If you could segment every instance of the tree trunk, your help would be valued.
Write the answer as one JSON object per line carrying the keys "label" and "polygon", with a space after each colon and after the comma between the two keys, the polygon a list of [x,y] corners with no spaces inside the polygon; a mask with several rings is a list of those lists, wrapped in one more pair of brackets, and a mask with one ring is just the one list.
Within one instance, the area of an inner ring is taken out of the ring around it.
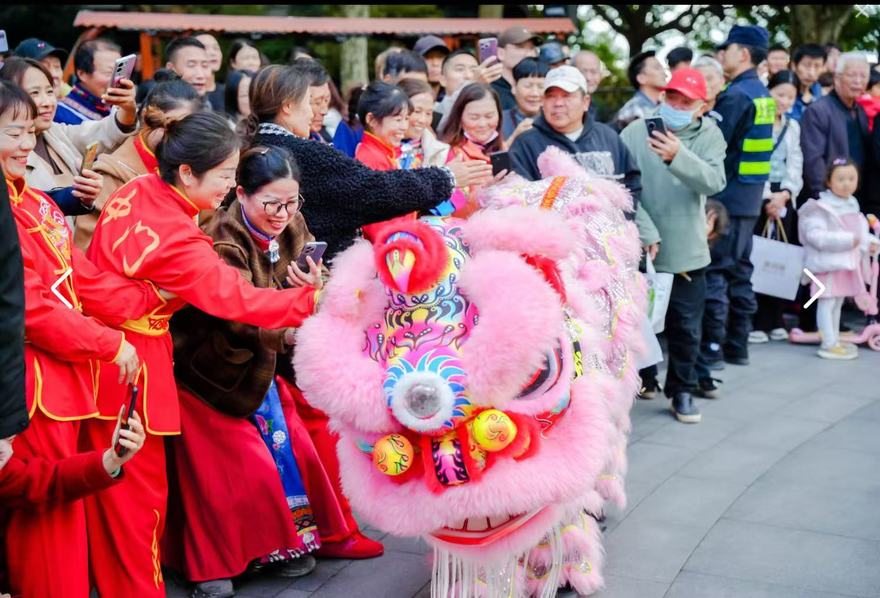
{"label": "tree trunk", "polygon": [[478,18],[502,18],[504,10],[504,5],[479,5]]}
{"label": "tree trunk", "polygon": [[798,5],[791,5],[790,17],[792,49],[804,43],[819,43],[836,42],[840,35],[844,26],[849,20],[853,9],[853,5],[837,5],[833,4],[817,5]]}
{"label": "tree trunk", "polygon": [[[363,36],[350,36],[342,43],[340,59],[341,68],[340,83],[341,87],[340,92],[344,95],[354,85],[361,85],[369,82],[367,46],[367,38]],[[347,18],[369,18],[369,5],[342,5],[343,16]]]}

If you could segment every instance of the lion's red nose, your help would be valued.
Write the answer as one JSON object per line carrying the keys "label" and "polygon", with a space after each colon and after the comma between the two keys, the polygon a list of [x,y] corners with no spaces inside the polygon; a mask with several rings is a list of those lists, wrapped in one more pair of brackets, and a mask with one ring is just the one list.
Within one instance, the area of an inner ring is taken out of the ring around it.
{"label": "lion's red nose", "polygon": [[413,294],[425,291],[438,282],[449,262],[449,253],[441,235],[424,222],[395,220],[379,231],[373,244],[376,260],[376,266],[380,279],[386,286],[406,294]]}

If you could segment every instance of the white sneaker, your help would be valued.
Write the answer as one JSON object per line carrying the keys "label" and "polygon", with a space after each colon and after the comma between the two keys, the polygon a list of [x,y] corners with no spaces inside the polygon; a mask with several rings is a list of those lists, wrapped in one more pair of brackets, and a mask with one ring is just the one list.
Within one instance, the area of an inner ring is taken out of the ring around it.
{"label": "white sneaker", "polygon": [[817,353],[821,358],[833,360],[850,360],[858,358],[857,348],[855,352],[840,344],[835,345],[835,346],[827,348],[820,348]]}
{"label": "white sneaker", "polygon": [[770,339],[765,331],[755,330],[750,332],[748,338],[748,342],[753,344],[757,344],[768,343]]}
{"label": "white sneaker", "polygon": [[776,328],[770,331],[769,336],[770,340],[775,341],[787,341],[789,337],[788,332],[783,328]]}

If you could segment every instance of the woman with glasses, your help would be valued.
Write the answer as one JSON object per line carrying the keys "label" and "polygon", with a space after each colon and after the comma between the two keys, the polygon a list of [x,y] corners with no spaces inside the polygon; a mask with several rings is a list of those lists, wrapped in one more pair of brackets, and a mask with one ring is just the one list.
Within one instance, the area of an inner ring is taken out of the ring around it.
{"label": "woman with glasses", "polygon": [[[171,523],[166,534],[166,562],[195,584],[192,596],[205,597],[233,596],[232,580],[250,566],[269,564],[276,575],[292,577],[308,574],[316,565],[312,553],[319,545],[320,517],[316,519],[303,481],[320,498],[333,494],[304,425],[297,417],[287,384],[294,384],[289,356],[294,344],[293,328],[268,329],[226,321],[191,307],[178,312],[172,323],[175,369],[181,405],[181,426],[185,434],[170,441]],[[294,263],[305,243],[313,240],[301,213],[300,172],[289,151],[278,147],[255,147],[243,152],[236,177],[238,185],[203,230],[212,238],[216,253],[257,288],[301,287],[310,280]],[[234,514],[247,515],[249,526]]]}
{"label": "woman with glasses", "polygon": [[[225,262],[213,249],[213,241],[197,227],[198,212],[215,210],[234,186],[239,157],[239,142],[224,116],[211,112],[199,112],[168,124],[157,148],[158,172],[141,176],[120,187],[107,201],[87,255],[98,268],[155,285],[175,295],[150,313],[119,325],[142,359],[136,382],[141,391],[136,405],[149,433],[138,458],[127,465],[125,479],[102,496],[90,497],[86,505],[92,573],[100,596],[165,597],[159,546],[164,531],[168,490],[164,436],[176,436],[183,432],[173,365],[173,346],[168,324],[172,315],[189,304],[207,313],[254,326],[286,328],[298,325],[314,311],[317,294],[322,282],[317,266],[309,263],[311,273],[299,275],[300,288],[257,288],[241,271]],[[97,397],[98,416],[83,423],[79,437],[82,450],[104,447],[121,404],[129,404],[129,389],[117,381],[118,369],[110,364],[101,367]],[[274,202],[298,201],[298,193],[283,193],[280,189],[264,199],[269,207]],[[240,362],[249,350],[229,351],[227,363]],[[212,375],[223,383],[228,384],[218,361]],[[226,445],[230,457],[239,451],[238,445]],[[274,338],[278,342],[290,337],[285,333]]]}

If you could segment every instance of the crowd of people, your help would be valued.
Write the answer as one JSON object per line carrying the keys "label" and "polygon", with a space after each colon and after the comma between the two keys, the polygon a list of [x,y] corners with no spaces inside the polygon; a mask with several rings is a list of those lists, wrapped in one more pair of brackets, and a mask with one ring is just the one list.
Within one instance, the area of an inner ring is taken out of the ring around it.
{"label": "crowd of people", "polygon": [[[193,597],[234,596],[233,578],[250,571],[292,577],[309,574],[319,558],[374,558],[383,546],[362,534],[340,487],[335,435],[298,389],[291,363],[296,328],[317,308],[333,257],[361,236],[370,239],[387,220],[431,214],[466,218],[479,208],[480,190],[512,175],[492,168],[493,156],[508,154],[511,172],[530,180],[539,179],[538,158],[551,145],[562,149],[593,175],[615,179],[630,191],[644,253],[657,271],[674,274],[666,320],[668,366],[663,389],[679,422],[701,421],[693,396],[719,397],[714,370],[749,363],[749,344],[788,338],[782,315],[795,308],[802,329],[821,331],[820,357],[851,360],[858,352],[839,332],[844,299],[865,292],[864,257],[878,250],[864,214],[880,209],[880,75],[863,55],[816,44],[771,48],[766,29],[737,25],[713,55],[696,56],[687,47],[671,51],[665,65],[653,50],[637,53],[626,71],[635,93],[607,123],[599,122],[593,98],[608,70],[589,49],[569,55],[567,47],[514,25],[497,36],[497,53],[479,60],[471,49],[452,49],[438,36],[422,36],[411,49],[391,47],[375,59],[375,81],[341,92],[321,63],[296,47],[288,64],[271,64],[251,41],[235,40],[225,57],[211,34],[175,38],[165,46],[165,66],[149,81],[113,80],[121,48],[103,37],[79,44],[73,58],[75,81],[69,86],[60,68],[68,53],[38,38],[22,40],[0,68],[0,162],[6,182],[0,204],[4,297],[11,308],[0,367],[4,390],[0,420],[0,487],[5,543],[0,589],[26,596],[87,596],[93,587],[103,596],[164,596],[163,566],[191,581]],[[751,235],[768,233],[805,245],[808,263],[828,288],[813,311],[751,291]],[[656,366],[642,370],[644,400],[660,391]],[[323,261],[297,260],[307,243],[326,242]]]}

